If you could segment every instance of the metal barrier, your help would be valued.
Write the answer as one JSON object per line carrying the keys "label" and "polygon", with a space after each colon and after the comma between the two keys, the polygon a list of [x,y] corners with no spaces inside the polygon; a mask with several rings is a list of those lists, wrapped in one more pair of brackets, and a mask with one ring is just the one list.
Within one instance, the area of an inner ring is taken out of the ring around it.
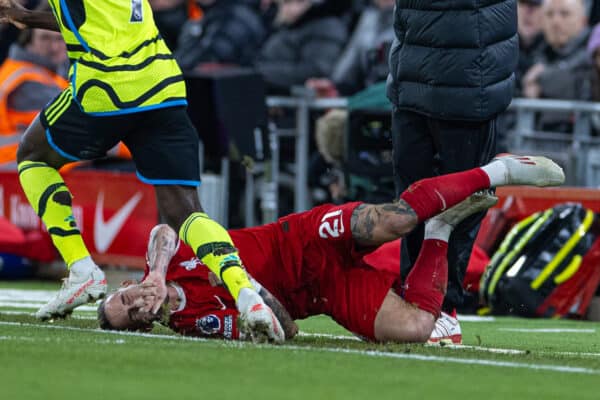
{"label": "metal barrier", "polygon": [[[272,108],[296,109],[296,128],[294,134],[296,142],[295,151],[295,173],[294,196],[294,208],[296,212],[307,210],[311,207],[310,203],[308,183],[308,178],[310,130],[309,122],[311,110],[325,110],[333,108],[347,108],[347,99],[343,98],[334,98],[316,99],[307,92],[297,90],[293,92],[298,97],[267,97],[267,107]],[[286,133],[282,136],[289,136]],[[274,133],[277,134],[277,128]]]}
{"label": "metal barrier", "polygon": [[[563,166],[567,175],[567,184],[573,186],[581,186],[596,187],[600,186],[600,138],[592,135],[592,117],[595,113],[600,116],[600,103],[573,101],[525,99],[518,98],[511,103],[509,110],[516,113],[516,124],[508,138],[509,151],[550,156]],[[268,108],[279,108],[295,110],[296,124],[293,134],[296,140],[295,155],[294,210],[299,212],[310,208],[309,190],[307,182],[309,158],[310,110],[325,110],[333,108],[347,108],[348,102],[346,98],[315,98],[310,91],[299,89],[292,92],[295,97],[267,97]],[[574,114],[573,132],[567,133],[540,132],[535,129],[536,117],[539,112],[565,112]],[[289,131],[281,132],[281,136],[290,136]],[[279,135],[276,128],[274,134]]]}
{"label": "metal barrier", "polygon": [[[508,137],[508,143],[509,151],[547,155],[555,160],[564,167],[566,174],[566,184],[572,186],[596,187],[600,186],[600,137],[592,136],[592,119],[594,115],[600,115],[600,103],[583,102],[579,101],[549,100],[514,99],[510,106],[509,110],[516,113],[516,125]],[[572,132],[544,132],[536,129],[536,121],[537,113],[562,113],[573,114]]]}

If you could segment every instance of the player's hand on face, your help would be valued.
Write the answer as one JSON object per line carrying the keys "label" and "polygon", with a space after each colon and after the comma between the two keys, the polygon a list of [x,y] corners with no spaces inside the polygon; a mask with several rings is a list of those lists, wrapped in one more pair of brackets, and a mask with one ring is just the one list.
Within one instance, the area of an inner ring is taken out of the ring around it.
{"label": "player's hand on face", "polygon": [[167,294],[167,288],[163,276],[158,273],[150,272],[141,284],[146,290],[145,295],[147,302],[141,310],[147,311],[153,314],[156,314],[165,301]]}

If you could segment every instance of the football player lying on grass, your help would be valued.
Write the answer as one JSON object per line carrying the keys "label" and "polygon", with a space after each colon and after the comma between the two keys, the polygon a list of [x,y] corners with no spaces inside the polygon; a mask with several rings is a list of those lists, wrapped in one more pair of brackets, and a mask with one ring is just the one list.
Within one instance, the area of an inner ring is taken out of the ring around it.
{"label": "football player lying on grass", "polygon": [[[151,329],[152,322],[160,320],[180,334],[226,338],[282,341],[298,332],[291,319],[302,319],[313,315],[326,314],[350,331],[366,340],[382,342],[419,342],[449,340],[460,343],[461,335],[456,320],[446,315],[441,317],[441,308],[447,285],[447,243],[452,230],[463,218],[494,205],[498,198],[487,192],[476,192],[502,185],[526,185],[549,186],[563,184],[564,174],[560,167],[547,158],[505,155],[480,168],[423,180],[411,185],[397,202],[377,205],[355,202],[342,205],[326,205],[285,217],[268,225],[229,231],[249,274],[256,280],[259,291],[266,296],[277,316],[266,330],[268,339],[247,331],[232,299],[223,287],[215,286],[216,278],[195,258],[193,250],[179,243],[176,233],[165,225],[155,227],[150,236],[146,276],[141,284],[128,285],[108,297],[98,308],[100,324],[103,329]],[[384,244],[402,237],[425,220],[425,237],[418,260],[404,283],[399,281],[399,251]],[[271,292],[281,305],[276,305],[267,292]],[[165,313],[155,312],[164,304]]]}

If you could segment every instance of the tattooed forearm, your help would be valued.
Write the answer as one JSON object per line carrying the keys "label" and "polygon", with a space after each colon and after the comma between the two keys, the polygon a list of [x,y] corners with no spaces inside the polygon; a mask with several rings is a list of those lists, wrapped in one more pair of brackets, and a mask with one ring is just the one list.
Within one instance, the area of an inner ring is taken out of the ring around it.
{"label": "tattooed forearm", "polygon": [[298,331],[298,327],[293,320],[290,315],[280,302],[266,289],[262,287],[259,294],[263,299],[267,305],[271,308],[273,312],[281,324],[284,331],[286,340],[292,338],[296,335]]}
{"label": "tattooed forearm", "polygon": [[401,237],[412,230],[417,222],[417,218],[413,209],[402,199],[395,203],[387,203],[379,205],[363,204],[359,205],[353,212],[351,219],[351,229],[353,237],[358,244],[364,246],[376,246]]}
{"label": "tattooed forearm", "polygon": [[150,271],[157,271],[166,276],[166,270],[171,259],[177,251],[178,237],[174,230],[167,225],[161,224],[154,227],[150,235],[147,253],[147,259]]}

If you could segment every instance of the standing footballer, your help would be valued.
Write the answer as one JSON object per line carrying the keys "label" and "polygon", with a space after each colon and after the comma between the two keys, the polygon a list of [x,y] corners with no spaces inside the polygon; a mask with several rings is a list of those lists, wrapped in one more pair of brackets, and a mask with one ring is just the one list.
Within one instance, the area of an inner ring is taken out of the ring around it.
{"label": "standing footballer", "polygon": [[[0,19],[18,25],[60,31],[66,43],[70,60],[69,87],[46,106],[26,131],[17,153],[20,182],[29,201],[46,226],[70,273],[63,287],[56,297],[37,312],[38,318],[64,317],[79,305],[103,296],[107,290],[104,275],[91,258],[72,214],[71,194],[57,170],[66,163],[103,157],[120,140],[130,149],[140,180],[155,187],[159,211],[164,221],[177,231],[182,240],[193,248],[199,258],[224,282],[251,329],[272,331],[272,313],[255,291],[241,265],[240,258],[227,232],[203,212],[195,189],[200,183],[198,155],[198,136],[186,113],[186,88],[180,69],[159,33],[148,0],[48,0],[52,12],[26,10],[15,0],[0,0]],[[162,293],[151,308],[158,309],[167,293]]]}

